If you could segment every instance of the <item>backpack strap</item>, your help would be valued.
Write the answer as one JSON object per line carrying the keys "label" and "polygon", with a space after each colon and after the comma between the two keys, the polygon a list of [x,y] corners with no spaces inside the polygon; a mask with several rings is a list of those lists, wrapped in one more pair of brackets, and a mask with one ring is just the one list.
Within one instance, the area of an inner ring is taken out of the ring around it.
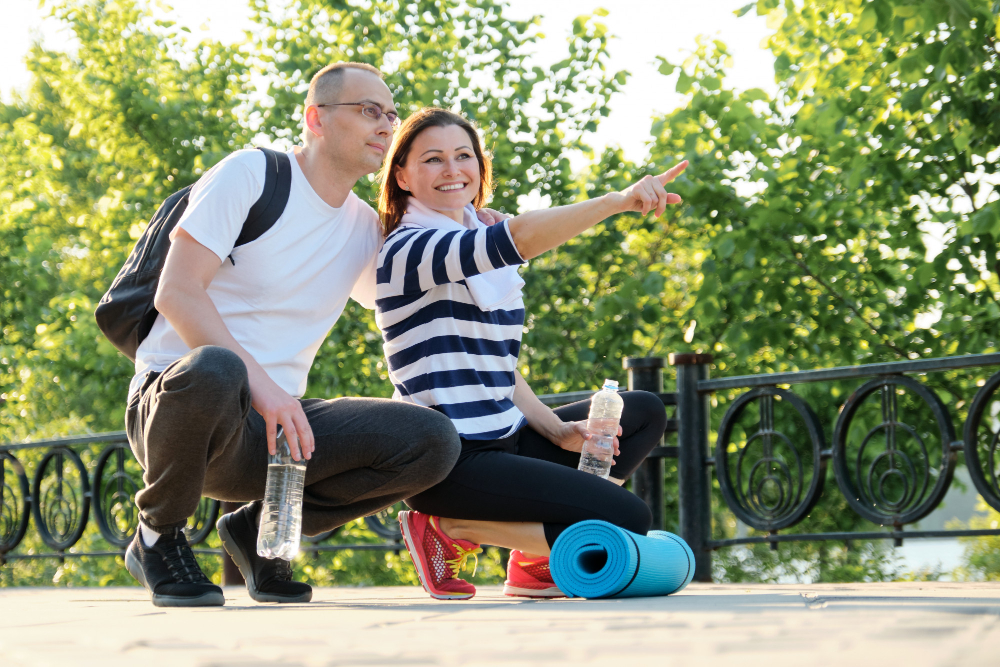
{"label": "backpack strap", "polygon": [[[291,181],[291,168],[290,161],[286,153],[276,151],[266,148],[258,147],[264,154],[266,163],[264,188],[261,195],[251,208],[233,248],[247,244],[259,238],[273,226],[283,213],[290,195]],[[231,254],[229,260],[235,264]]]}

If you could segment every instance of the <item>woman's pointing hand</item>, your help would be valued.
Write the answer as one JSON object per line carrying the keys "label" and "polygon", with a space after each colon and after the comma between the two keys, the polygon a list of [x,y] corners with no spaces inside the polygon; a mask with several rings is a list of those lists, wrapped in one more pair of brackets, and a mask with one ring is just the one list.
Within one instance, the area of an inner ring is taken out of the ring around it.
{"label": "woman's pointing hand", "polygon": [[682,200],[677,194],[665,192],[664,186],[675,179],[689,165],[686,160],[658,176],[646,176],[628,188],[611,196],[620,199],[621,212],[638,212],[644,216],[654,210],[656,217],[664,215],[667,205],[679,204]]}

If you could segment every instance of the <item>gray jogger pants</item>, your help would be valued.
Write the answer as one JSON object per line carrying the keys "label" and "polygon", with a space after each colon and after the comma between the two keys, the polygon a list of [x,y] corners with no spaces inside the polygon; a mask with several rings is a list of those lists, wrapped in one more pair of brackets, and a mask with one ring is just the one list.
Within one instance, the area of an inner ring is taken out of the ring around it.
{"label": "gray jogger pants", "polygon": [[[138,393],[131,397],[125,418],[130,445],[144,472],[144,488],[135,496],[142,522],[159,533],[185,524],[203,495],[225,501],[249,502],[263,498],[267,471],[265,421],[252,407],[246,366],[236,354],[222,347],[207,346],[195,349],[158,374],[150,372]],[[309,399],[300,401],[315,437],[315,450],[307,468],[303,510],[303,534],[313,535],[328,531],[356,518],[369,515],[441,482],[451,470],[461,450],[458,434],[448,418],[434,410],[388,399],[341,398],[331,400]]]}

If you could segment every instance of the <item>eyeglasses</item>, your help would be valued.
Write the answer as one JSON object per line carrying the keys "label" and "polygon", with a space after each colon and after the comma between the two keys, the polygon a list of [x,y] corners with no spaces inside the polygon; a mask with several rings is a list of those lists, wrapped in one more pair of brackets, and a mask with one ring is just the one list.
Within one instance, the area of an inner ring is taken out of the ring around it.
{"label": "eyeglasses", "polygon": [[400,124],[400,118],[396,112],[383,112],[381,108],[376,104],[365,102],[360,102],[356,103],[341,103],[319,104],[313,106],[320,107],[347,106],[360,106],[362,114],[376,122],[379,121],[384,113],[392,128],[397,128]]}

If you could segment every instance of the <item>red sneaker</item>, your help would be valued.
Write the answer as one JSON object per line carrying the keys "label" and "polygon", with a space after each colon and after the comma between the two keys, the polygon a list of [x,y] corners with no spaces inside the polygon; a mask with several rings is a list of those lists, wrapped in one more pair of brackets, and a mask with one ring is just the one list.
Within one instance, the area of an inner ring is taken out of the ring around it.
{"label": "red sneaker", "polygon": [[456,577],[471,555],[478,562],[477,554],[483,553],[479,545],[465,540],[451,538],[440,530],[438,517],[414,511],[399,512],[398,517],[405,543],[424,589],[434,598],[455,600],[470,599],[475,595],[476,589],[472,584]]}
{"label": "red sneaker", "polygon": [[550,570],[548,557],[528,558],[520,551],[512,550],[508,561],[507,576],[503,591],[505,595],[535,598],[544,598],[567,597],[554,583]]}

